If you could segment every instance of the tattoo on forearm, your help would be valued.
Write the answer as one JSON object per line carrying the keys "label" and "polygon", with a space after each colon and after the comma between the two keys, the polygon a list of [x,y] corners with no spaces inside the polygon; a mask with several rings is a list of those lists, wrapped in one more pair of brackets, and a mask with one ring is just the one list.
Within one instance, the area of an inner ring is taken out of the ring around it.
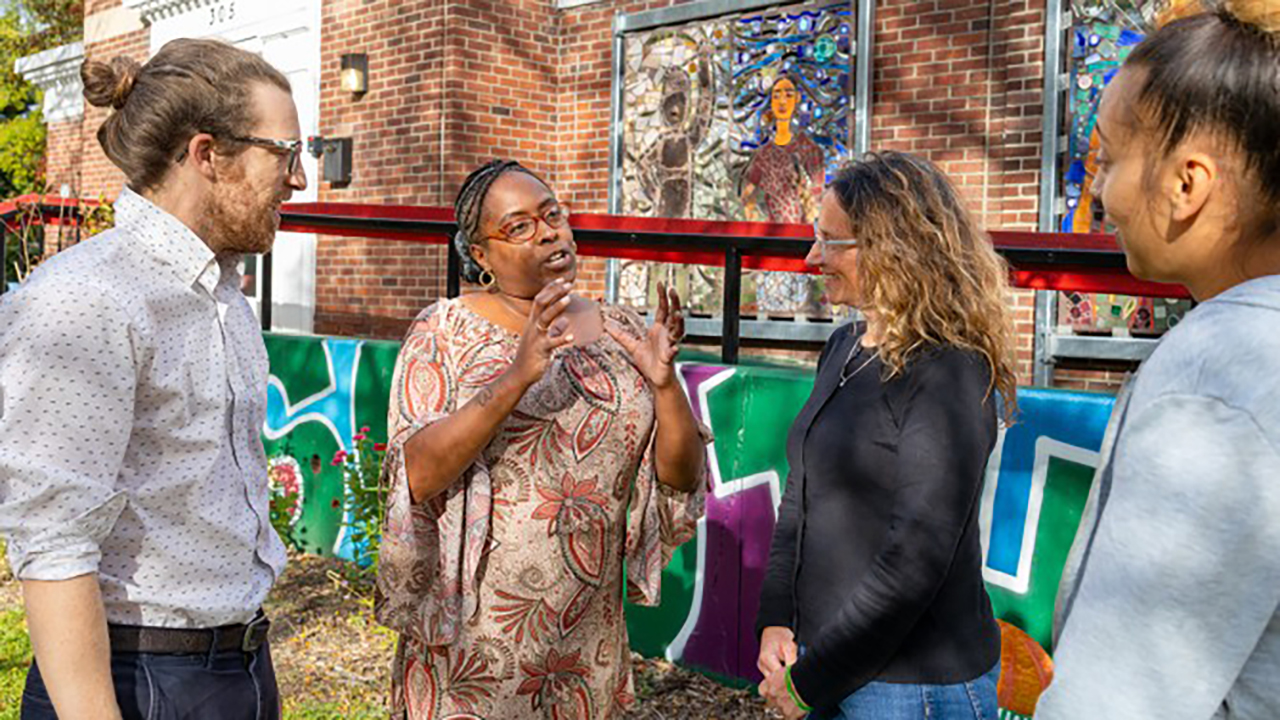
{"label": "tattoo on forearm", "polygon": [[475,396],[477,402],[479,406],[483,407],[487,406],[494,396],[494,392],[491,387],[485,386]]}

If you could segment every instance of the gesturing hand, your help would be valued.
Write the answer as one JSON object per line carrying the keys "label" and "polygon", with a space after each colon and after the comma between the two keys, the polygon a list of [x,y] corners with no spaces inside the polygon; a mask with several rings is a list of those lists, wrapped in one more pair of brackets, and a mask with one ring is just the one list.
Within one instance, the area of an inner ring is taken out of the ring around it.
{"label": "gesturing hand", "polygon": [[679,342],[684,338],[684,323],[679,296],[675,290],[659,282],[658,287],[659,299],[654,321],[643,338],[636,338],[612,321],[606,323],[605,330],[626,350],[637,369],[655,389],[664,389],[671,386],[675,379],[673,361],[679,349]]}
{"label": "gesturing hand", "polygon": [[549,365],[551,354],[557,349],[573,342],[575,336],[566,332],[569,324],[567,318],[561,317],[571,302],[571,284],[563,279],[557,279],[546,285],[535,297],[528,320],[522,332],[517,351],[510,370],[519,381],[530,386],[541,378]]}

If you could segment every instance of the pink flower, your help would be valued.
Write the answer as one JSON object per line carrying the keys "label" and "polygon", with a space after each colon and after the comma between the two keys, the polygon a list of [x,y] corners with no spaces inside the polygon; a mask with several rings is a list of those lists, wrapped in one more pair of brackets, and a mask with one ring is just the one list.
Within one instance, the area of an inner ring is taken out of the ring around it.
{"label": "pink flower", "polygon": [[373,447],[374,451],[379,452],[385,452],[387,449],[387,443],[375,443]]}
{"label": "pink flower", "polygon": [[360,429],[360,433],[364,434],[368,434],[370,431],[370,427],[366,426],[365,426]]}
{"label": "pink flower", "polygon": [[354,441],[358,441],[365,440],[367,436],[363,433],[358,433],[353,436]]}

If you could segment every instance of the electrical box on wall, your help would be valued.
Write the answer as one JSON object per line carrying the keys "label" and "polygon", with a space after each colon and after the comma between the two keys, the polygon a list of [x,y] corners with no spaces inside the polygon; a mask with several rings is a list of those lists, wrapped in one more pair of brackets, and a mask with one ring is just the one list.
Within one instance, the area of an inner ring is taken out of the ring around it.
{"label": "electrical box on wall", "polygon": [[308,147],[313,156],[323,158],[321,166],[322,180],[336,186],[344,186],[350,184],[352,177],[353,155],[353,138],[328,138],[317,136],[308,138]]}

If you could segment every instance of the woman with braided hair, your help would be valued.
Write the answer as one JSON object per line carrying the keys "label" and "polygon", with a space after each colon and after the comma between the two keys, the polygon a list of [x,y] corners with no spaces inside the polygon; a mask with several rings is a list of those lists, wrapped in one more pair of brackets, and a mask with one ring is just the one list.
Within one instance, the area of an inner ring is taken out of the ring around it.
{"label": "woman with braided hair", "polygon": [[1102,145],[1092,194],[1102,203],[1135,276],[1184,285],[1199,303],[1161,342],[1117,404],[1099,472],[1059,590],[1054,680],[1036,709],[1040,719],[1153,718],[1164,720],[1273,720],[1280,717],[1280,27],[1280,0],[1173,2],[1166,23],[1137,47],[1102,95],[1097,128]]}
{"label": "woman with braided hair", "polygon": [[673,363],[683,332],[679,298],[664,288],[652,327],[626,309],[599,305],[574,293],[576,250],[566,211],[543,180],[514,161],[494,161],[470,174],[454,205],[460,229],[455,239],[467,278],[485,291],[432,304],[413,322],[398,359],[389,414],[389,445],[383,476],[390,489],[379,567],[378,619],[401,634],[393,669],[392,716],[418,720],[449,718],[593,720],[618,717],[633,699],[623,596],[645,605],[658,603],[661,571],[676,546],[691,538],[702,511],[706,437],[676,379]]}

